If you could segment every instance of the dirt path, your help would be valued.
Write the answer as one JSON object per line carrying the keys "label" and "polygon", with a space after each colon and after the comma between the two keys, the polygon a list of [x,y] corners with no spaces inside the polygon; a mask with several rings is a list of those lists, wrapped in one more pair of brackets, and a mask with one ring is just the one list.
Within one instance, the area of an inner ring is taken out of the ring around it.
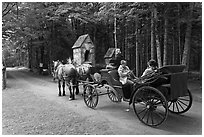
{"label": "dirt path", "polygon": [[128,106],[128,104],[123,102],[119,103],[114,103],[109,100],[107,96],[101,96],[99,99],[99,103],[96,109],[88,109],[83,100],[82,96],[76,96],[76,100],[72,101],[68,101],[69,96],[61,97],[57,97],[57,84],[51,81],[50,77],[37,76],[25,70],[9,70],[8,81],[8,88],[2,92],[2,128],[3,134],[21,134],[25,135],[30,134],[55,134],[78,134],[80,135],[89,134],[93,135],[98,134],[102,135],[107,134],[119,135],[121,134],[125,135],[130,134],[150,134],[148,135],[157,134],[201,134],[202,124],[201,120],[202,116],[200,111],[201,107],[201,103],[197,102],[194,102],[192,109],[187,113],[181,116],[170,114],[166,121],[159,128],[153,128],[146,126],[139,121],[135,115],[132,108],[129,113],[124,111]]}

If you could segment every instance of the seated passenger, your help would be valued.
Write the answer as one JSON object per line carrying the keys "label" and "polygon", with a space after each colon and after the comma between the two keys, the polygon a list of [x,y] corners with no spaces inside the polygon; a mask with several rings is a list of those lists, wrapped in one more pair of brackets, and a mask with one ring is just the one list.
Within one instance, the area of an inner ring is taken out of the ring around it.
{"label": "seated passenger", "polygon": [[147,64],[148,66],[143,73],[141,77],[147,76],[152,74],[156,72],[157,70],[157,66],[158,68],[157,62],[155,60],[151,59],[152,60],[149,60]]}
{"label": "seated passenger", "polygon": [[130,70],[129,67],[125,64],[127,64],[125,60],[121,60],[121,64],[118,69],[118,73],[120,77],[120,79],[119,79],[122,84],[123,92],[125,100],[126,99],[130,99],[130,98],[132,91],[133,85],[134,83],[130,80],[128,78],[129,72],[130,74]]}

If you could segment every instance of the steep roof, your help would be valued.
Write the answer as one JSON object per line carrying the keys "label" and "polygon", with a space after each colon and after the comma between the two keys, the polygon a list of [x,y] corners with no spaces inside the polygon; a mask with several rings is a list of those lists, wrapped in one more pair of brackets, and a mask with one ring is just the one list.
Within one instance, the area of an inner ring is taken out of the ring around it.
{"label": "steep roof", "polygon": [[76,48],[81,47],[82,43],[83,44],[87,37],[89,37],[89,35],[87,34],[83,35],[81,35],[74,44],[72,48],[72,49]]}

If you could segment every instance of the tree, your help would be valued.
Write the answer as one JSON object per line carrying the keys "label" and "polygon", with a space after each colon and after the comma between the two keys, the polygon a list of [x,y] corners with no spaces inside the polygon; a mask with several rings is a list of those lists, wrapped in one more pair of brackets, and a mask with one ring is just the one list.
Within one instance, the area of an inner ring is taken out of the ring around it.
{"label": "tree", "polygon": [[158,9],[154,8],[154,12],[155,24],[156,24],[155,29],[155,39],[156,43],[157,55],[158,66],[161,67],[162,65],[162,58],[161,51],[161,47],[159,39],[159,36],[158,25],[159,27],[158,23],[159,25],[158,20],[157,10]]}
{"label": "tree", "polygon": [[[191,65],[196,59],[200,59],[201,55],[200,51],[202,38],[202,32],[200,28],[202,28],[202,7],[201,3],[193,3],[193,10],[188,10],[191,3],[162,3],[132,2],[47,2],[35,2],[31,3],[27,2],[16,2],[10,3],[4,2],[2,5],[2,36],[5,41],[9,40],[11,42],[8,45],[13,49],[20,48],[20,52],[24,50],[30,50],[30,46],[33,40],[45,41],[44,46],[44,50],[49,53],[49,61],[60,58],[66,58],[66,56],[72,56],[72,46],[79,36],[85,34],[89,34],[96,47],[96,62],[104,63],[102,59],[108,48],[115,47],[120,48],[131,69],[136,68],[136,74],[139,76],[146,66],[146,63],[150,58],[157,59],[159,66],[170,64],[180,64],[182,57],[182,63],[185,64],[187,63],[190,69],[200,68],[199,61],[196,62],[197,65]],[[2,47],[6,49],[5,43]]]}
{"label": "tree", "polygon": [[185,38],[185,41],[183,53],[182,64],[186,65],[187,66],[186,70],[189,70],[189,64],[190,48],[190,43],[191,35],[192,23],[191,18],[192,20],[192,16],[194,5],[194,3],[190,3],[189,5],[190,7],[188,16],[187,21],[187,26]]}

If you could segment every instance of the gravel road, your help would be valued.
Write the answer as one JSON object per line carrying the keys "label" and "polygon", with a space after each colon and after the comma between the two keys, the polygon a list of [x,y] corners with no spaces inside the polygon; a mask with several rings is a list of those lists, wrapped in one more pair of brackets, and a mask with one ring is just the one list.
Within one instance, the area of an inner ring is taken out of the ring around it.
{"label": "gravel road", "polygon": [[45,76],[40,76],[32,73],[25,69],[8,69],[8,73],[7,88],[2,91],[2,135],[9,135],[15,134],[20,135],[140,135],[138,134],[144,135],[161,134],[165,135],[172,134],[202,134],[202,110],[202,102],[193,102],[193,105],[189,112],[182,115],[178,115],[170,114],[166,121],[158,128],[151,128],[141,123],[135,115],[132,108],[129,113],[124,110],[128,107],[128,104],[124,102],[118,103],[114,103],[109,100],[107,96],[101,96],[99,99],[99,103],[96,109],[91,109],[86,106],[83,100],[82,96],[76,96],[76,100],[72,101],[69,101],[69,96],[59,97],[56,95],[58,94],[57,83],[52,81],[51,77]]}

